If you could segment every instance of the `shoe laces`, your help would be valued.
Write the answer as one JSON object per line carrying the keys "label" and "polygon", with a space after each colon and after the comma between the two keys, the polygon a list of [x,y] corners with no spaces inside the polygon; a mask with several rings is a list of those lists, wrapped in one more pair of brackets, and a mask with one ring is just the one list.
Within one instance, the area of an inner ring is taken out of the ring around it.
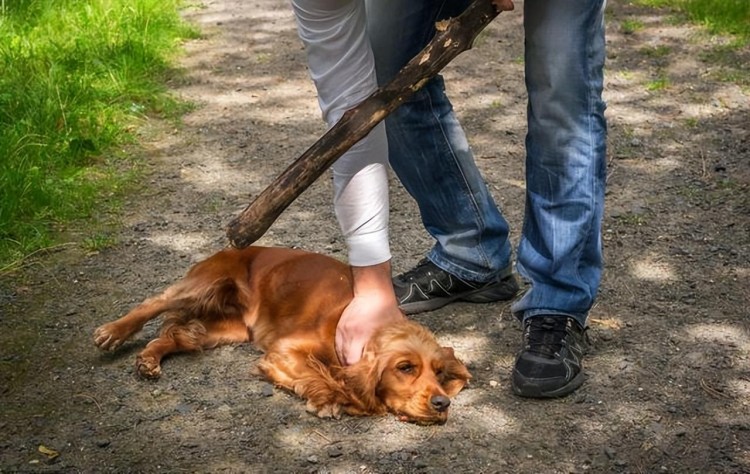
{"label": "shoe laces", "polygon": [[525,335],[527,351],[547,357],[552,358],[558,353],[562,347],[567,334],[567,318],[563,317],[532,317],[527,326]]}

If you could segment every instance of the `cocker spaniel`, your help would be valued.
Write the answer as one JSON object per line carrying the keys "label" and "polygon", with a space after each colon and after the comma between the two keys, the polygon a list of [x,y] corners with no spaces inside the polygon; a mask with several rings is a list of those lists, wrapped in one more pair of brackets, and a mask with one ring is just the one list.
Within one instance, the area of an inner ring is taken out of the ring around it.
{"label": "cocker spaniel", "polygon": [[377,415],[391,412],[402,420],[425,424],[446,422],[450,401],[468,382],[471,376],[464,364],[456,358],[452,349],[440,346],[431,332],[420,324],[407,320],[383,327],[370,338],[359,362],[349,366],[340,364],[334,346],[336,326],[342,312],[352,298],[352,280],[350,267],[330,257],[294,249],[252,246],[245,249],[225,249],[192,267],[184,278],[159,295],[146,300],[120,319],[101,326],[94,331],[94,342],[101,350],[115,350],[149,321],[162,314],[164,319],[159,336],[150,342],[136,358],[137,373],[146,378],[160,377],[162,359],[168,354],[213,348],[224,344],[252,342],[265,353],[257,368],[267,379],[307,400],[307,409],[321,417],[338,417],[343,413],[354,415]]}

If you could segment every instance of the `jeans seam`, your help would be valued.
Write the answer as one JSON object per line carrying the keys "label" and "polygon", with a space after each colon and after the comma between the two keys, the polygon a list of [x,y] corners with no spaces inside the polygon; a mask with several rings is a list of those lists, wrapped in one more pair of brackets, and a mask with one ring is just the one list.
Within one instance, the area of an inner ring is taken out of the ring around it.
{"label": "jeans seam", "polygon": [[[596,53],[593,49],[593,45],[586,42],[586,69],[585,67],[587,93],[588,111],[587,122],[589,155],[595,159],[594,168],[598,168],[600,165],[596,150],[594,126],[594,116],[597,106],[596,94],[591,90],[597,87],[591,83],[592,56]],[[578,255],[578,263],[576,267],[576,275],[579,281],[586,281],[580,273],[580,266],[581,256],[589,241],[593,229],[595,218],[597,213],[596,198],[598,194],[598,173],[593,172],[589,175],[591,192],[589,204],[591,208],[591,218],[587,221],[586,238],[582,240]],[[600,16],[592,13],[591,18],[587,27],[590,31],[589,37],[594,37],[596,28],[604,28],[601,24]],[[596,7],[597,11],[601,11],[605,4],[603,0]],[[587,285],[590,295],[592,291],[591,285]],[[592,298],[596,295],[591,295]]]}

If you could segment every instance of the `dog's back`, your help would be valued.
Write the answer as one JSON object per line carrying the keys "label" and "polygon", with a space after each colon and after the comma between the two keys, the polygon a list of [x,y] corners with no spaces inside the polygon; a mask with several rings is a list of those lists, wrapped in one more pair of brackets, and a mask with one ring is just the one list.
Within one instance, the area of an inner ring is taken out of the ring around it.
{"label": "dog's back", "polygon": [[236,255],[245,260],[243,266],[248,269],[248,295],[240,294],[240,298],[249,298],[251,307],[245,314],[245,323],[252,331],[253,342],[260,348],[267,351],[272,345],[290,338],[297,340],[301,338],[315,340],[333,348],[336,326],[341,314],[352,298],[352,281],[349,266],[330,257],[305,251],[274,248],[253,248],[256,252],[250,253],[245,250],[227,250],[225,258],[234,259]]}

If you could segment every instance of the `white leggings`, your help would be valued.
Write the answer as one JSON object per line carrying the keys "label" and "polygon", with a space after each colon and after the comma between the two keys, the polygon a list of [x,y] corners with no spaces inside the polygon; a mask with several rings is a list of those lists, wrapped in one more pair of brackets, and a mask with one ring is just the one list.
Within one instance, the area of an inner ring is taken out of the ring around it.
{"label": "white leggings", "polygon": [[[373,55],[367,35],[364,0],[291,0],[297,20],[299,35],[306,49],[310,74],[315,84],[323,117],[329,127],[335,124],[345,112],[358,104],[377,88]],[[350,264],[356,266],[374,265],[391,259],[388,238],[389,205],[387,168],[388,162],[385,126],[381,123],[332,165],[334,182],[334,209],[347,245]]]}

